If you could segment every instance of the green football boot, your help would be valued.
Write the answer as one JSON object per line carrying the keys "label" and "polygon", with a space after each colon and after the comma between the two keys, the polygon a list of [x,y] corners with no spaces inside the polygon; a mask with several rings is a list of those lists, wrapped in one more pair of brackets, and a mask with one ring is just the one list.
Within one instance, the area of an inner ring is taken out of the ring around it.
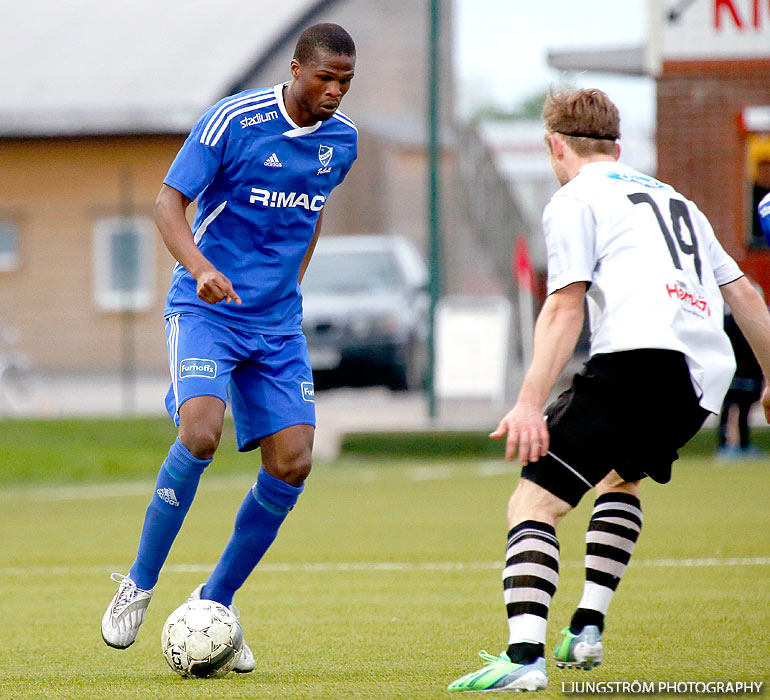
{"label": "green football boot", "polygon": [[557,668],[581,668],[587,671],[600,664],[603,656],[603,647],[601,639],[601,633],[598,627],[594,625],[586,625],[578,635],[572,634],[569,627],[562,630],[563,640],[554,652]]}
{"label": "green football boot", "polygon": [[456,680],[448,686],[447,691],[475,691],[479,692],[488,691],[533,691],[542,690],[547,687],[547,680],[545,660],[542,656],[530,664],[519,664],[511,662],[505,651],[497,657],[482,650],[479,655],[485,662],[483,667]]}

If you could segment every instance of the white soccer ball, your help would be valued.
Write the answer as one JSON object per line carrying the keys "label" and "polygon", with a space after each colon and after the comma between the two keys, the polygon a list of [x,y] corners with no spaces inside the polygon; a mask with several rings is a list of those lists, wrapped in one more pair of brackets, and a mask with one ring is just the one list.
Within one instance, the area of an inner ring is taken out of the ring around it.
{"label": "white soccer ball", "polygon": [[234,614],[227,608],[219,603],[209,600],[192,600],[180,606],[167,619],[163,627],[161,641],[163,655],[171,668],[184,677],[210,678],[224,676],[231,670],[240,656],[243,645],[243,637],[240,625]]}

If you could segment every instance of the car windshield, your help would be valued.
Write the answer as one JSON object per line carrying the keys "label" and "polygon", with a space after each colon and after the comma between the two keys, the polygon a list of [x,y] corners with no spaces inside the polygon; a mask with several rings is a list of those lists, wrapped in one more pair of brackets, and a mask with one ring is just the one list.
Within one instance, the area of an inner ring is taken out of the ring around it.
{"label": "car windshield", "polygon": [[400,274],[392,254],[385,252],[329,252],[317,251],[313,257],[301,285],[303,294],[354,294],[387,291],[401,286]]}

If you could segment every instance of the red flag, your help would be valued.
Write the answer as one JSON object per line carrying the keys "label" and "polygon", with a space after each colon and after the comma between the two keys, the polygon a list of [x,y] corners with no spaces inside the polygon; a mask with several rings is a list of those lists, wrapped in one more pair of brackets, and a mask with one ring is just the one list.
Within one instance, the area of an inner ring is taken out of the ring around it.
{"label": "red flag", "polygon": [[517,285],[531,293],[535,291],[535,273],[528,250],[527,239],[525,236],[521,235],[516,237],[513,265],[513,275]]}

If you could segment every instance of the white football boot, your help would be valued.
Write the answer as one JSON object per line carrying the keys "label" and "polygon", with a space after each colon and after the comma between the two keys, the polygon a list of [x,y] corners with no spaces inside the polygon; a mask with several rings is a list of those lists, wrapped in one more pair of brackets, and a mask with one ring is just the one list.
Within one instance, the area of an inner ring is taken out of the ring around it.
{"label": "white football boot", "polygon": [[147,607],[153,594],[153,590],[143,590],[138,588],[132,579],[122,574],[112,573],[110,578],[119,584],[119,588],[104,614],[101,627],[102,638],[108,646],[119,649],[124,649],[133,644],[137,636],[139,628],[144,620]]}
{"label": "white football boot", "polygon": [[[253,671],[256,666],[255,658],[251,650],[244,640],[241,652],[237,661],[232,670],[238,673],[248,673]],[[201,599],[201,591],[205,584],[201,582],[188,597],[188,601]],[[230,605],[229,608],[237,620],[240,616],[239,612],[234,605]]]}

